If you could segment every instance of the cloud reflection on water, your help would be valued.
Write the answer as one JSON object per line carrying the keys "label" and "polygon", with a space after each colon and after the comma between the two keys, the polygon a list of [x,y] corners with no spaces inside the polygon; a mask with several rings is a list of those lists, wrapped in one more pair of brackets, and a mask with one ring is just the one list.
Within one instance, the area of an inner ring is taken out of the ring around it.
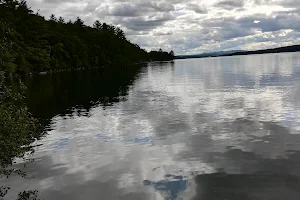
{"label": "cloud reflection on water", "polygon": [[[298,197],[300,161],[298,157],[300,152],[300,126],[298,94],[300,83],[300,54],[280,54],[278,55],[267,55],[183,60],[179,60],[174,63],[154,63],[143,69],[125,94],[126,98],[121,98],[109,105],[95,104],[88,109],[87,115],[79,115],[76,111],[71,115],[53,116],[50,134],[41,142],[45,144],[37,149],[36,156],[40,160],[30,165],[35,177],[31,184],[40,187],[42,195],[51,199],[97,199],[101,196],[107,199],[174,199],[178,198],[189,199],[193,198],[216,199],[232,195],[236,198],[255,199],[264,199],[268,196],[277,198],[289,193],[291,198]],[[215,195],[213,187],[220,193]],[[206,187],[208,188],[206,192],[200,192]],[[243,185],[238,180],[248,183]],[[237,193],[232,189],[238,187]],[[247,196],[250,190],[253,194]],[[266,192],[261,191],[265,186]],[[261,185],[258,190],[256,184]]]}

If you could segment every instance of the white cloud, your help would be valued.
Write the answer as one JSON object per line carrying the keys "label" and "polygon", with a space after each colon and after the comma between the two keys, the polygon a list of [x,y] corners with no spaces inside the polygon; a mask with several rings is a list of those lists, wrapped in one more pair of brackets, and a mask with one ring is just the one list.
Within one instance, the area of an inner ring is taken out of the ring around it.
{"label": "white cloud", "polygon": [[[95,0],[65,0],[61,1],[53,0],[28,0],[28,3],[34,11],[40,9],[39,13],[49,17],[52,13],[58,16],[73,20],[78,16],[82,18],[86,24],[91,25],[96,19],[119,26],[125,31],[129,40],[148,50],[162,48],[168,50],[173,49],[176,54],[198,53],[210,51],[226,50],[243,48],[244,50],[251,49],[272,47],[290,44],[296,44],[295,37],[298,33],[300,29],[299,21],[300,19],[300,5],[298,0],[213,0],[209,1],[199,0],[189,0],[185,1],[173,0],[105,0],[100,2]],[[274,33],[275,38],[264,38],[261,33],[270,33]],[[290,29],[292,33],[282,34]],[[255,38],[255,41],[248,38]],[[279,31],[280,35],[275,34]]]}

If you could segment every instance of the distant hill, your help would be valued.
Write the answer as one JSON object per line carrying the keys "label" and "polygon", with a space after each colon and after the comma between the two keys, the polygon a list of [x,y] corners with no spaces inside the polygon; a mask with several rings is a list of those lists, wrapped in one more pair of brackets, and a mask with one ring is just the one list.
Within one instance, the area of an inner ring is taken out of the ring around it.
{"label": "distant hill", "polygon": [[181,59],[196,58],[213,57],[215,57],[231,54],[240,52],[244,52],[241,50],[230,50],[232,51],[227,51],[213,52],[200,54],[188,55],[179,55],[174,58],[178,59]]}
{"label": "distant hill", "polygon": [[292,45],[294,46],[289,46],[276,48],[270,49],[261,50],[251,51],[236,50],[230,51],[225,51],[208,53],[193,55],[182,55],[176,56],[176,59],[182,59],[195,58],[212,57],[229,56],[244,55],[261,54],[272,53],[291,52],[295,52],[300,51],[300,45]]}
{"label": "distant hill", "polygon": [[274,53],[291,52],[296,52],[300,51],[300,45],[292,45],[294,46],[289,46],[276,48],[272,49],[259,50],[253,51],[247,51],[237,52],[229,54],[223,55],[221,56],[227,56],[244,55],[259,54]]}

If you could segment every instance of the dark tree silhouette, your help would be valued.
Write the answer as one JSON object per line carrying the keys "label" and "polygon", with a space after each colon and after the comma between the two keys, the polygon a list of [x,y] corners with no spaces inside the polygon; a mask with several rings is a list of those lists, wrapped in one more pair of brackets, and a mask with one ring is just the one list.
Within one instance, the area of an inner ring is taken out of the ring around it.
{"label": "dark tree silhouette", "polygon": [[61,17],[60,16],[58,22],[61,23],[65,23],[65,20]]}
{"label": "dark tree silhouette", "polygon": [[170,51],[170,53],[162,51],[162,49],[159,49],[159,51],[151,51],[149,54],[149,56],[150,60],[154,61],[158,61],[173,60],[175,56],[174,57],[174,52],[172,51]]}
{"label": "dark tree silhouette", "polygon": [[94,28],[98,30],[101,30],[102,28],[102,22],[101,24],[99,20],[96,20],[93,25],[93,29]]}
{"label": "dark tree silhouette", "polygon": [[11,73],[35,73],[45,71],[70,70],[80,68],[118,66],[125,66],[136,63],[145,62],[151,60],[172,60],[174,56],[160,50],[159,54],[152,52],[148,53],[143,49],[127,40],[124,32],[121,28],[96,20],[92,27],[86,26],[81,18],[77,17],[75,21],[70,21],[66,23],[62,17],[57,18],[53,13],[48,20],[37,13],[33,13],[27,5],[26,1],[10,0],[0,0],[0,38],[1,44],[0,61],[0,71],[5,71]]}
{"label": "dark tree silhouette", "polygon": [[57,19],[53,13],[50,17],[50,21],[58,22],[57,21]]}

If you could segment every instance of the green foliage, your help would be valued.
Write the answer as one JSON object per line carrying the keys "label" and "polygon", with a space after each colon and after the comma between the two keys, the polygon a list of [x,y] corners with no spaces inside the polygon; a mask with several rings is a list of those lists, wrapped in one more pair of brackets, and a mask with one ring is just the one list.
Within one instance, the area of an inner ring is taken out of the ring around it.
{"label": "green foliage", "polygon": [[[8,177],[12,173],[16,173],[22,176],[25,176],[25,173],[20,169],[16,169],[12,168],[13,160],[16,158],[20,158],[25,159],[26,155],[34,152],[34,147],[31,145],[35,140],[40,138],[43,134],[41,127],[36,119],[32,117],[27,108],[24,101],[24,92],[25,88],[21,83],[21,93],[16,93],[12,92],[11,88],[6,87],[4,84],[4,77],[3,73],[0,73],[0,177]],[[34,194],[31,190],[27,192],[20,193],[18,200],[19,199],[31,199]],[[0,199],[6,195],[9,188],[2,186],[0,188]]]}
{"label": "green foliage", "polygon": [[0,71],[6,71],[10,73],[12,73],[15,71],[15,67],[16,67],[14,63],[16,56],[16,54],[12,51],[14,45],[13,42],[14,37],[16,33],[15,34],[14,30],[9,27],[9,25],[2,20],[0,20]]}
{"label": "green foliage", "polygon": [[37,200],[37,195],[38,191],[34,190],[36,191],[28,191],[20,192],[18,196],[17,200]]}
{"label": "green foliage", "polygon": [[153,60],[167,60],[174,59],[166,52],[159,52],[164,54],[162,56],[152,52],[148,53],[137,45],[132,44],[127,40],[123,31],[118,27],[97,21],[90,27],[85,25],[83,20],[78,17],[75,21],[66,23],[62,17],[58,18],[52,14],[49,20],[47,20],[38,14],[34,14],[27,6],[26,1],[12,0],[0,0],[0,49],[0,71],[5,71],[11,73],[26,73],[31,72],[35,73],[45,71],[81,68],[111,66],[124,66],[131,64]]}
{"label": "green foliage", "polygon": [[13,93],[11,89],[6,87],[4,84],[4,77],[1,73],[0,88],[0,168],[5,168],[13,164],[13,159],[17,157],[23,158],[26,152],[33,152],[33,147],[29,145],[40,137],[42,132],[38,122],[35,118],[32,117],[27,108],[24,101],[24,96],[23,94],[26,87],[21,84],[21,93]]}
{"label": "green foliage", "polygon": [[162,49],[158,50],[160,51],[151,51],[149,54],[150,60],[157,61],[173,60],[175,56],[173,51],[168,52],[170,53],[162,51]]}

